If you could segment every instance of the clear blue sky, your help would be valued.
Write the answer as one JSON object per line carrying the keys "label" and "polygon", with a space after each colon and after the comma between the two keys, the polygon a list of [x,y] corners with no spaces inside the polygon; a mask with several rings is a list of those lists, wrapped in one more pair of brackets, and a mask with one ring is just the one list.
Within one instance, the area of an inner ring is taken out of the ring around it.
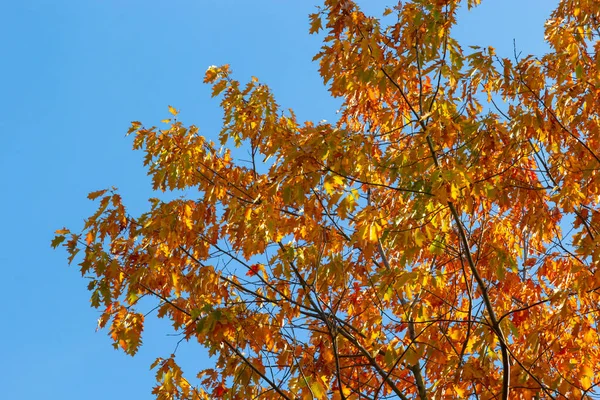
{"label": "clear blue sky", "polygon": [[[311,60],[320,45],[318,37],[308,36],[308,16],[318,1],[264,0],[178,0],[174,1],[136,0],[27,0],[3,2],[0,47],[0,166],[2,173],[0,204],[0,266],[3,294],[0,315],[0,399],[149,399],[154,378],[148,367],[156,356],[169,356],[178,338],[165,336],[164,326],[151,322],[147,328],[144,346],[134,359],[112,349],[105,332],[95,333],[97,311],[89,307],[89,295],[76,267],[67,267],[65,252],[49,248],[54,230],[66,226],[78,230],[95,205],[86,199],[87,192],[117,185],[132,213],[144,211],[151,187],[141,164],[141,154],[131,152],[131,139],[124,136],[131,120],[140,120],[149,126],[168,116],[167,104],[182,110],[180,119],[186,124],[197,124],[205,136],[214,137],[220,126],[218,101],[210,98],[210,89],[201,83],[206,66],[230,63],[237,78],[243,81],[254,75],[272,87],[281,106],[294,108],[301,119],[335,120],[336,101],[330,100]],[[543,53],[543,23],[556,0],[483,0],[483,6],[469,13],[461,13],[461,24],[457,32],[462,44],[495,45],[500,56],[512,56],[513,37],[522,53]],[[184,363],[199,369],[207,363],[203,352],[191,344],[178,349]],[[362,0],[366,11],[379,12],[387,2],[382,0]]]}

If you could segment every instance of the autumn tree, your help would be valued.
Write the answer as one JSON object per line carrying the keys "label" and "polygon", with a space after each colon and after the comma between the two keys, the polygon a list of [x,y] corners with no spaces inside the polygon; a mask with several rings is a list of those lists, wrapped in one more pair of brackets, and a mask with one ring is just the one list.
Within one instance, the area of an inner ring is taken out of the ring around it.
{"label": "autumn tree", "polygon": [[[599,397],[600,371],[599,307],[600,297],[600,2],[593,0],[561,0],[544,27],[549,53],[542,56],[498,55],[493,48],[464,48],[452,36],[459,0],[411,0],[386,9],[381,19],[365,15],[352,0],[327,0],[310,18],[310,33],[324,31],[323,47],[315,57],[330,94],[343,102],[337,123],[299,122],[293,112],[282,109],[267,86],[254,79],[244,84],[236,81],[229,66],[209,67],[204,78],[221,101],[224,116],[218,144],[198,134],[198,127],[183,125],[173,107],[165,130],[133,122],[134,149],[145,152],[144,161],[156,191],[186,190],[190,197],[168,201],[151,198],[148,212],[136,216],[129,214],[115,188],[89,194],[100,205],[79,234],[61,228],[52,245],[63,244],[89,281],[92,305],[103,310],[98,323],[126,353],[134,355],[141,344],[145,310],[136,309],[140,298],[155,298],[159,317],[170,319],[175,331],[207,348],[216,361],[211,369],[182,372],[173,356],[155,360],[157,383],[152,392],[160,399],[385,399],[570,399]],[[238,158],[240,145],[252,156],[249,162]],[[466,6],[475,7],[480,0],[468,0]]]}

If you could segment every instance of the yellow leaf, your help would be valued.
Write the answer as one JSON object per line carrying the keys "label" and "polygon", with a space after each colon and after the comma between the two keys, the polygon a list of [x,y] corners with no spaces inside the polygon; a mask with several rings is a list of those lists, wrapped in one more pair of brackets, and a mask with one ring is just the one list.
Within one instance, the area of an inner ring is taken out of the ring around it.
{"label": "yellow leaf", "polygon": [[179,111],[175,109],[175,108],[170,105],[168,106],[169,112],[174,116],[178,116],[176,115],[180,112]]}
{"label": "yellow leaf", "polygon": [[184,209],[184,215],[189,218],[190,217],[192,216],[192,208],[189,204],[185,204]]}
{"label": "yellow leaf", "polygon": [[465,388],[461,387],[458,385],[452,385],[454,386],[454,390],[458,397],[461,398],[465,398],[466,392]]}
{"label": "yellow leaf", "polygon": [[322,382],[321,383],[319,379],[314,379],[310,384],[310,388],[313,395],[316,399],[322,399],[326,398],[326,390]]}
{"label": "yellow leaf", "polygon": [[453,182],[450,186],[450,198],[451,196],[452,200],[456,200],[459,196],[460,194],[460,190]]}
{"label": "yellow leaf", "polygon": [[351,389],[345,386],[342,386],[342,392],[346,397],[350,396],[351,392],[352,393]]}
{"label": "yellow leaf", "polygon": [[344,184],[344,178],[338,175],[328,175],[324,180],[323,186],[326,192],[331,195],[335,190],[335,188]]}
{"label": "yellow leaf", "polygon": [[422,246],[424,242],[425,238],[425,235],[418,229],[416,229],[414,235],[414,239],[417,246]]}
{"label": "yellow leaf", "polygon": [[454,340],[457,341],[461,338],[461,331],[457,329],[454,329],[450,331],[448,336]]}
{"label": "yellow leaf", "polygon": [[323,186],[326,192],[331,195],[333,193],[334,189],[334,184],[330,181],[332,180],[325,180],[323,184]]}
{"label": "yellow leaf", "polygon": [[589,329],[584,333],[583,338],[584,343],[592,344],[593,343],[597,341],[597,331],[596,331],[592,329]]}
{"label": "yellow leaf", "polygon": [[381,228],[378,223],[374,223],[369,226],[369,241],[374,243],[378,241]]}
{"label": "yellow leaf", "polygon": [[335,184],[339,185],[343,185],[344,183],[344,178],[342,176],[338,175],[333,175],[332,178]]}
{"label": "yellow leaf", "polygon": [[594,376],[594,371],[592,367],[591,368],[589,364],[583,364],[580,368],[581,379],[580,377],[581,384],[584,389],[589,389],[592,384],[592,383]]}

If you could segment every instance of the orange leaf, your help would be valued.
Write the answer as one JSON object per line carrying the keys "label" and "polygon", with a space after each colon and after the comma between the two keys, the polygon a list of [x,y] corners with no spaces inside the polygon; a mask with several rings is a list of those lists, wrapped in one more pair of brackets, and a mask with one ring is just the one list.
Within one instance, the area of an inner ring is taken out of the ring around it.
{"label": "orange leaf", "polygon": [[91,200],[94,200],[99,197],[103,195],[107,192],[106,188],[105,190],[101,190],[92,192],[88,194],[87,198]]}
{"label": "orange leaf", "polygon": [[87,235],[86,233],[86,238],[85,238],[87,245],[89,245],[94,241],[95,237],[95,235],[91,232],[93,231],[88,231]]}

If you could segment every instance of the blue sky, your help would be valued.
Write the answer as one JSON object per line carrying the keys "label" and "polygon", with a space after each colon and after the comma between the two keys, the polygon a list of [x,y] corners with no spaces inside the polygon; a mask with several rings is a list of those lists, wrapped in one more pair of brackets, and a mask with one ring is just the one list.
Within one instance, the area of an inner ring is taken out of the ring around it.
{"label": "blue sky", "polygon": [[[131,138],[124,137],[131,120],[139,120],[150,126],[168,117],[168,104],[181,110],[180,119],[186,124],[197,124],[204,135],[214,138],[220,127],[218,101],[210,98],[210,89],[201,82],[207,66],[230,63],[237,78],[244,82],[253,74],[272,87],[280,105],[293,108],[301,119],[335,120],[336,101],[330,99],[311,60],[321,44],[318,37],[308,35],[308,15],[318,1],[262,0],[178,0],[174,1],[108,0],[30,0],[5,2],[0,27],[0,86],[0,166],[3,178],[0,200],[0,263],[4,293],[0,324],[1,361],[0,366],[0,397],[7,399],[150,399],[154,378],[149,366],[156,356],[167,356],[174,350],[177,338],[164,336],[168,331],[161,323],[149,322],[143,347],[134,359],[112,349],[105,332],[95,333],[97,311],[89,307],[89,296],[77,267],[67,267],[65,252],[52,250],[49,244],[55,230],[64,226],[78,230],[95,205],[85,198],[90,191],[116,185],[133,215],[143,211],[151,194],[150,185],[141,164],[141,153],[131,152]],[[482,7],[461,14],[461,24],[455,31],[462,45],[495,45],[500,56],[512,56],[513,37],[522,53],[541,54],[545,49],[543,42],[543,24],[556,0],[483,0]],[[201,369],[208,362],[198,346],[189,345],[178,348],[184,364]],[[378,14],[389,1],[363,0],[364,10]]]}

